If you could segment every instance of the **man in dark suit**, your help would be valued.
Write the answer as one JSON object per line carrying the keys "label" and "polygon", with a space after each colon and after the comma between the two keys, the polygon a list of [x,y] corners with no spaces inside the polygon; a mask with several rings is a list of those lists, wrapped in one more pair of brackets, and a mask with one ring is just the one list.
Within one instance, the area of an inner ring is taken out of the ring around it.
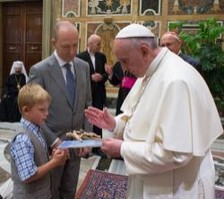
{"label": "man in dark suit", "polygon": [[169,50],[178,55],[184,60],[190,64],[196,69],[200,72],[201,68],[200,61],[192,57],[181,52],[181,48],[182,42],[177,33],[175,32],[167,32],[163,34],[160,40],[160,45],[163,47],[167,46],[165,47],[169,48]]}
{"label": "man in dark suit", "polygon": [[[86,131],[92,131],[92,127],[89,123],[84,114],[84,110],[92,103],[91,98],[91,89],[89,75],[89,67],[87,63],[76,57],[79,37],[76,27],[70,21],[60,21],[55,25],[52,41],[55,50],[52,55],[42,61],[31,67],[29,75],[30,75],[30,82],[35,82],[39,84],[48,91],[52,98],[52,101],[49,109],[49,113],[44,130],[47,143],[51,148],[55,148],[60,144],[62,140],[68,139],[66,136],[66,132],[83,129]],[[74,199],[76,189],[77,185],[80,167],[80,158],[91,152],[89,148],[75,150],[71,149],[69,152],[70,159],[66,162],[65,166],[55,169],[52,174],[53,179],[52,198],[57,199]]]}
{"label": "man in dark suit", "polygon": [[[88,44],[87,50],[77,55],[77,57],[78,57],[89,63],[90,71],[90,75],[92,94],[92,106],[98,108],[102,110],[104,106],[105,108],[106,102],[106,94],[105,83],[108,79],[108,75],[105,70],[105,65],[107,61],[106,56],[102,53],[100,52],[101,46],[101,37],[95,34],[92,34],[88,39]],[[102,137],[102,129],[95,126],[93,126],[93,131]],[[98,153],[97,149],[93,149],[93,153],[94,152]],[[100,150],[99,152],[100,154],[97,155],[103,155]]]}

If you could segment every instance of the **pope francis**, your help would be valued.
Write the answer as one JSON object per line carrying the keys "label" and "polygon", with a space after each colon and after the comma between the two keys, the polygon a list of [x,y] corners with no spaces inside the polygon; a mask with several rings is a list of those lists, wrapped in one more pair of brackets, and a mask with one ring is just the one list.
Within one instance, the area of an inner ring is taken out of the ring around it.
{"label": "pope francis", "polygon": [[166,48],[160,48],[153,33],[147,28],[138,24],[131,24],[122,29],[117,35],[114,42],[114,53],[124,68],[139,78],[122,105],[122,114],[115,117],[109,114],[106,108],[102,111],[91,107],[84,111],[90,122],[102,128],[108,129],[118,134],[124,136],[122,140],[110,138],[104,140],[101,149],[108,155],[114,157],[122,156],[125,164],[128,177],[128,199],[214,199],[214,186],[215,172],[214,165],[210,149],[211,145],[216,138],[223,133],[222,127],[218,113],[212,97],[206,83],[198,72],[186,62]]}

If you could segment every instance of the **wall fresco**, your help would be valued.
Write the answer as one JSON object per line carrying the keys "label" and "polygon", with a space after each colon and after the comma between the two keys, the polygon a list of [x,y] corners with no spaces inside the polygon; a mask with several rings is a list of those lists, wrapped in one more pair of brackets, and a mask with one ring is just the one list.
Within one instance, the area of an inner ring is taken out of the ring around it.
{"label": "wall fresco", "polygon": [[100,15],[113,14],[118,15],[116,14],[121,14],[123,15],[132,13],[131,12],[131,7],[132,1],[130,0],[88,0],[88,15]]}
{"label": "wall fresco", "polygon": [[67,18],[71,17],[69,18],[80,16],[80,0],[62,0],[62,17],[69,17]]}
{"label": "wall fresco", "polygon": [[181,15],[186,14],[190,15],[193,14],[207,14],[216,13],[216,14],[224,12],[224,0],[172,0],[170,1],[169,2],[169,14],[177,14]]}
{"label": "wall fresco", "polygon": [[160,15],[161,13],[161,0],[141,0],[139,6],[140,12],[139,10],[140,15]]}

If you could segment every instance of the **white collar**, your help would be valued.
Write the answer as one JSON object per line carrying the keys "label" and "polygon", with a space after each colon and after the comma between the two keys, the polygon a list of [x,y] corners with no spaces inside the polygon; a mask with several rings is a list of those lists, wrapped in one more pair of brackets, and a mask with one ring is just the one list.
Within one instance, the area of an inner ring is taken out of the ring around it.
{"label": "white collar", "polygon": [[[54,54],[55,56],[57,61],[58,61],[60,67],[63,67],[67,62],[66,62],[60,58],[58,54],[57,55],[57,51],[55,49]],[[71,61],[69,62],[72,66],[73,64],[73,62]]]}

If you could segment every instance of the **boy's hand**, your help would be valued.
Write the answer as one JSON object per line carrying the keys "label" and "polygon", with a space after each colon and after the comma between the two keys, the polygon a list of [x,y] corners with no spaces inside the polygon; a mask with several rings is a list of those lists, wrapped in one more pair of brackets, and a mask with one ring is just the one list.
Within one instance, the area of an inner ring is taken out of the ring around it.
{"label": "boy's hand", "polygon": [[82,148],[78,149],[78,154],[80,157],[84,157],[84,158],[88,156],[92,149],[87,147],[86,148]]}
{"label": "boy's hand", "polygon": [[68,150],[55,149],[52,154],[52,158],[51,161],[53,161],[55,165],[60,166],[64,165],[66,161],[69,157],[68,155],[68,153],[69,155]]}

